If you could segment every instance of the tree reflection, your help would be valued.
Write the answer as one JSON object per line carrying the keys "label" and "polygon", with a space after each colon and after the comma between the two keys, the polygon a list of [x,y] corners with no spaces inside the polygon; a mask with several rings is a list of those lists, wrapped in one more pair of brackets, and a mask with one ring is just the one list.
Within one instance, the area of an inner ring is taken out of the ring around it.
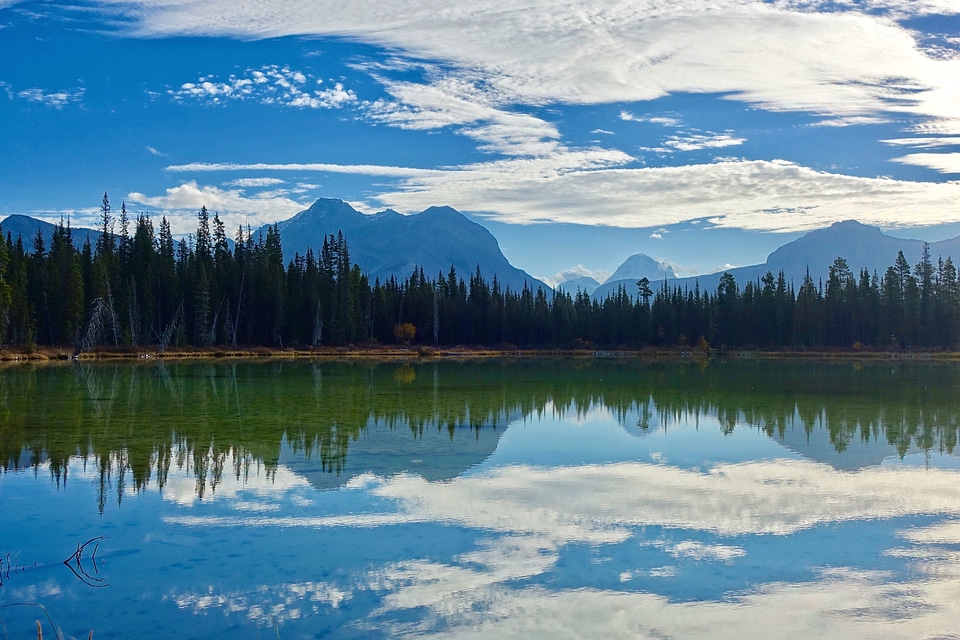
{"label": "tree reflection", "polygon": [[456,439],[458,433],[503,427],[514,418],[550,415],[581,417],[598,408],[607,410],[626,430],[640,434],[656,426],[663,429],[704,416],[715,416],[725,434],[748,426],[779,440],[799,428],[807,437],[823,429],[836,452],[842,453],[855,441],[889,444],[901,457],[913,448],[953,454],[960,429],[960,369],[950,364],[895,362],[866,363],[747,361],[703,363],[667,361],[542,359],[512,361],[348,364],[304,361],[128,364],[13,367],[0,374],[0,465],[6,471],[49,465],[51,477],[60,487],[68,481],[69,464],[95,465],[99,478],[99,509],[151,484],[163,489],[172,468],[193,474],[199,499],[229,476],[242,481],[254,472],[274,476],[283,446],[318,462],[325,473],[341,474],[351,445],[373,425],[408,431],[416,440],[432,429]]}

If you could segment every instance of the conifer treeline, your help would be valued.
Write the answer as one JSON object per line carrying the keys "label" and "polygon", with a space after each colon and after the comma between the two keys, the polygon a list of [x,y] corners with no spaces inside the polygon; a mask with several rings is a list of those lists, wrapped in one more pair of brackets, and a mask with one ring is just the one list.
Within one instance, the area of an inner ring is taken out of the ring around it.
{"label": "conifer treeline", "polygon": [[196,234],[177,241],[164,217],[157,228],[145,213],[130,221],[124,205],[115,219],[104,193],[97,244],[75,247],[69,223],[56,226],[49,247],[39,229],[29,249],[8,233],[0,245],[0,331],[6,344],[55,346],[80,350],[99,345],[165,348],[169,346],[308,346],[382,343],[512,345],[523,347],[625,347],[702,345],[769,348],[900,347],[952,348],[960,342],[960,280],[951,258],[933,260],[926,245],[920,262],[912,269],[901,252],[882,276],[862,269],[856,276],[843,258],[835,259],[826,282],[815,282],[808,274],[797,287],[780,272],[740,286],[729,273],[722,276],[716,291],[653,283],[643,278],[634,292],[622,287],[604,300],[592,300],[584,293],[550,292],[525,286],[520,292],[501,287],[495,275],[489,283],[478,270],[465,280],[454,270],[430,278],[419,268],[404,280],[370,281],[351,260],[344,235],[326,237],[322,246],[284,262],[277,225],[263,233],[238,228],[231,250],[222,221],[201,207]]}

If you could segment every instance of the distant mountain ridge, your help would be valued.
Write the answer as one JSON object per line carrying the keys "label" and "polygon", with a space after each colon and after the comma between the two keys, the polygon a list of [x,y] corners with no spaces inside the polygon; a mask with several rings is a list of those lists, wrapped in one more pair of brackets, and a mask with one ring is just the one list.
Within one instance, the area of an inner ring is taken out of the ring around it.
{"label": "distant mountain ridge", "polygon": [[[769,271],[776,275],[782,270],[788,283],[792,281],[798,289],[808,271],[815,282],[826,281],[830,267],[836,258],[843,257],[855,275],[863,268],[882,277],[889,266],[893,264],[900,250],[912,268],[920,261],[924,241],[887,236],[879,227],[863,224],[854,220],[845,220],[811,232],[774,250],[762,264],[739,267],[704,275],[680,278],[670,281],[670,287],[698,287],[704,291],[715,291],[723,274],[731,273],[741,288],[748,282],[757,281]],[[960,258],[960,236],[950,239],[928,243],[933,261],[950,256],[956,264]],[[616,279],[612,277],[592,295],[596,298],[602,298],[616,292],[618,286],[625,286],[628,293],[635,296],[637,292],[636,279]],[[657,289],[655,281],[651,287]]]}
{"label": "distant mountain ridge", "polygon": [[405,280],[416,268],[422,268],[428,278],[447,275],[452,265],[460,277],[467,279],[479,268],[482,276],[489,282],[496,275],[501,287],[519,291],[525,287],[551,289],[548,285],[512,265],[501,252],[497,239],[484,227],[472,221],[451,207],[431,207],[418,214],[404,215],[390,209],[372,215],[364,214],[339,199],[319,199],[310,207],[287,220],[277,223],[286,260],[296,254],[305,255],[309,247],[317,254],[325,237],[342,231],[348,245],[351,261],[372,279],[379,278],[382,282],[392,276]]}
{"label": "distant mountain ridge", "polygon": [[581,276],[562,281],[555,286],[557,291],[564,291],[574,296],[581,291],[585,292],[588,296],[593,294],[594,291],[601,286],[597,280],[589,276]]}
{"label": "distant mountain ridge", "polygon": [[[357,264],[372,279],[379,278],[382,282],[395,275],[399,280],[405,279],[417,268],[422,268],[427,278],[446,277],[453,265],[459,277],[467,280],[479,268],[482,275],[489,283],[495,274],[502,289],[521,290],[526,286],[534,290],[540,287],[550,290],[548,285],[512,265],[501,252],[498,241],[486,228],[470,220],[451,207],[431,207],[416,215],[404,215],[389,209],[373,215],[363,214],[339,199],[320,199],[307,209],[284,221],[277,223],[285,259],[290,260],[296,252],[304,256],[310,248],[318,255],[325,236],[343,233],[348,245],[351,261]],[[29,216],[14,214],[3,220],[0,227],[14,238],[21,237],[28,252],[33,250],[32,241],[39,228],[48,247],[56,225]],[[94,246],[100,233],[94,229],[72,228],[74,243],[79,249],[88,237]],[[265,234],[270,224],[259,229]]]}
{"label": "distant mountain ridge", "polygon": [[[490,282],[495,273],[502,287],[518,291],[525,287],[550,289],[546,284],[509,263],[491,232],[450,207],[431,207],[416,215],[403,215],[390,209],[371,215],[361,213],[342,200],[320,199],[307,209],[278,225],[286,261],[296,253],[304,255],[309,247],[318,253],[325,236],[343,231],[352,259],[371,278],[408,277],[415,267],[422,268],[429,279],[448,274],[452,264],[460,277],[467,279],[479,266],[482,276]],[[671,267],[642,253],[632,255],[601,285],[592,278],[575,278],[557,285],[574,296],[579,288],[600,300],[623,286],[632,297],[637,293],[636,280],[647,277],[655,291],[666,278],[669,285],[715,291],[723,272],[732,274],[741,288],[749,281],[759,281],[768,270],[776,275],[782,270],[788,282],[798,288],[808,270],[815,282],[826,281],[831,263],[842,256],[856,275],[863,268],[882,276],[901,250],[912,269],[920,260],[924,241],[888,236],[879,228],[848,219],[811,232],[772,251],[764,263],[679,279]],[[39,229],[48,248],[56,224],[14,213],[0,222],[0,229],[14,238],[21,237],[27,252],[33,252],[33,240]],[[928,243],[933,261],[949,256],[960,266],[960,237]],[[80,248],[87,239],[95,246],[99,231],[75,226],[72,231],[75,247]]]}
{"label": "distant mountain ridge", "polygon": [[[8,215],[0,224],[5,237],[8,232],[14,241],[19,236],[24,244],[26,251],[33,253],[33,241],[39,228],[45,243],[45,247],[50,248],[53,233],[57,225],[25,215],[17,214]],[[71,233],[74,245],[78,249],[82,248],[85,241],[89,239],[91,246],[95,246],[100,235],[100,231],[81,227],[71,227]]]}

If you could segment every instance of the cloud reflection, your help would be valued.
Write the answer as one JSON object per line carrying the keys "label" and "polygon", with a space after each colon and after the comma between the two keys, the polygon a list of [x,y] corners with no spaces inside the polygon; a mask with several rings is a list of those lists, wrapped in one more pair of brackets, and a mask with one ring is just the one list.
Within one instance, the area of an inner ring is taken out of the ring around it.
{"label": "cloud reflection", "polygon": [[242,614],[250,620],[264,624],[278,623],[303,617],[304,613],[317,613],[321,604],[337,609],[352,598],[352,594],[341,590],[334,585],[324,582],[310,582],[281,584],[274,587],[265,587],[252,592],[214,593],[212,587],[209,592],[172,594],[163,599],[173,601],[179,608],[199,614],[214,610],[227,614]]}
{"label": "cloud reflection", "polygon": [[673,602],[659,595],[586,589],[553,592],[537,586],[519,590],[497,589],[482,603],[463,602],[457,613],[444,619],[448,626],[436,633],[424,634],[419,625],[399,623],[389,629],[396,634],[413,633],[432,638],[521,638],[540,637],[563,638],[597,637],[610,638],[680,638],[703,637],[722,639],[811,637],[824,638],[912,638],[949,637],[960,621],[953,596],[960,582],[890,584],[888,574],[836,569],[822,571],[816,581],[799,584],[775,583],[723,601]]}
{"label": "cloud reflection", "polygon": [[[915,545],[897,552],[916,565],[915,582],[897,583],[889,572],[822,568],[814,581],[795,584],[769,583],[720,601],[674,602],[662,595],[596,589],[552,590],[523,582],[554,570],[563,548],[572,544],[606,545],[631,540],[641,527],[654,526],[710,533],[722,538],[750,534],[785,536],[822,524],[934,514],[960,518],[956,489],[960,474],[951,470],[874,467],[851,473],[807,461],[779,460],[717,465],[704,472],[636,462],[551,468],[517,465],[441,483],[406,474],[385,478],[369,475],[356,479],[355,488],[394,502],[397,512],[318,517],[274,517],[266,512],[252,517],[172,517],[168,521],[190,526],[361,527],[432,521],[484,532],[476,549],[442,562],[413,558],[370,569],[353,584],[337,586],[346,594],[355,589],[382,593],[380,604],[366,621],[391,635],[415,634],[441,638],[518,637],[547,634],[553,637],[728,637],[931,637],[959,627],[960,616],[953,596],[960,587],[960,571],[932,571],[937,562],[958,565],[955,557],[945,559],[942,544],[960,543],[960,524],[952,519],[932,527],[904,531],[901,538]],[[739,546],[680,538],[649,543],[681,562],[736,562],[748,552]],[[642,573],[669,580],[679,575],[673,566],[662,566]],[[400,611],[429,610],[417,623],[397,622]],[[619,575],[624,586],[639,574],[627,572]]]}
{"label": "cloud reflection", "polygon": [[[371,490],[375,495],[396,500],[402,513],[415,514],[418,519],[461,524],[468,527],[513,533],[547,535],[551,540],[602,543],[623,541],[629,535],[627,527],[653,525],[712,532],[724,536],[748,534],[788,534],[823,523],[924,514],[950,513],[960,515],[960,505],[956,500],[957,472],[940,470],[868,468],[856,473],[839,472],[827,465],[784,459],[714,466],[706,472],[634,462],[554,468],[542,468],[520,465],[502,468],[485,475],[458,478],[448,483],[431,483],[410,474],[384,479]],[[923,486],[923,492],[903,491],[909,486]]]}

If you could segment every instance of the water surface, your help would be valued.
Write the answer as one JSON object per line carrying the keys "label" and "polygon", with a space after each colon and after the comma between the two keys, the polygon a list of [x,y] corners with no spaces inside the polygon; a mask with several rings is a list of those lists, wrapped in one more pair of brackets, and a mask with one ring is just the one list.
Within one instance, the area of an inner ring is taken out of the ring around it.
{"label": "water surface", "polygon": [[516,362],[351,364],[298,361],[18,367],[0,372],[1,619],[6,638],[36,638],[35,619],[53,620],[66,637],[128,638],[135,629],[174,638],[589,637],[831,637],[948,638],[960,628],[960,459],[954,454],[960,422],[960,368],[949,363],[687,362],[524,360]]}

